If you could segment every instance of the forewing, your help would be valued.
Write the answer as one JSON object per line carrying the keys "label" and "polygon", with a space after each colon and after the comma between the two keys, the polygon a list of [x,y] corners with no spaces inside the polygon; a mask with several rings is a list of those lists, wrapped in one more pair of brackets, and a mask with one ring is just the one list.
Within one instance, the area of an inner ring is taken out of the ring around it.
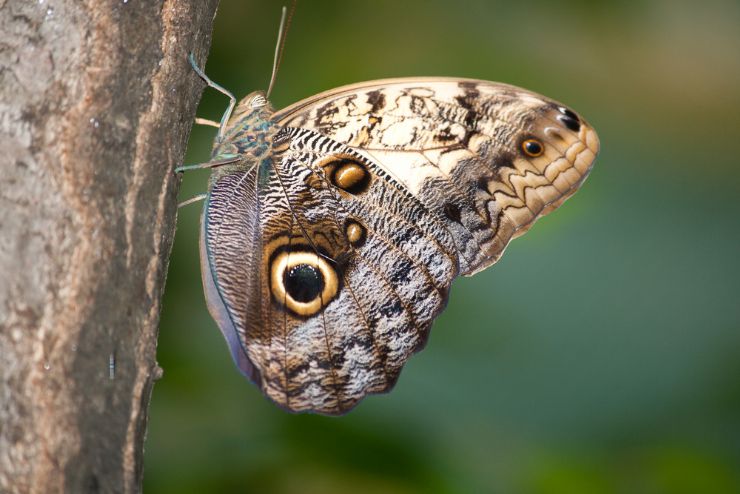
{"label": "forewing", "polygon": [[[279,125],[310,129],[340,142],[377,163],[408,190],[452,233],[459,252],[461,273],[468,275],[487,267],[498,259],[511,239],[525,232],[537,218],[555,209],[579,187],[588,174],[599,149],[599,141],[592,127],[566,107],[543,96],[511,86],[483,81],[451,79],[395,79],[365,83],[341,88],[307,99],[275,114],[273,118]],[[543,153],[538,156],[527,155],[522,148],[524,141],[533,138],[543,145]]]}

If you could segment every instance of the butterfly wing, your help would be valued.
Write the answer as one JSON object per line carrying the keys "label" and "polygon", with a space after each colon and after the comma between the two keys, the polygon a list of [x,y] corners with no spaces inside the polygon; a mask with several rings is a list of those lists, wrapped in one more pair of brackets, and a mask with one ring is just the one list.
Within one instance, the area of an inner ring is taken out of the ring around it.
{"label": "butterfly wing", "polygon": [[[236,363],[273,401],[290,410],[336,414],[346,412],[368,394],[390,390],[407,358],[425,344],[432,322],[445,306],[450,285],[457,274],[471,274],[495,262],[509,241],[574,192],[586,176],[598,150],[598,139],[589,125],[556,103],[518,88],[479,81],[417,80],[382,81],[344,88],[311,98],[275,114],[272,119],[282,128],[275,140],[276,153],[268,164],[222,175],[212,186],[204,215],[202,242],[204,281],[210,309],[230,345]],[[522,143],[533,138],[543,146],[538,156],[526,156]]]}
{"label": "butterfly wing", "polygon": [[243,162],[242,170],[234,173],[223,174],[212,182],[205,204],[201,222],[200,249],[201,270],[205,295],[209,310],[227,342],[235,362],[240,370],[254,382],[258,383],[261,379],[259,369],[252,364],[257,361],[248,357],[244,343],[246,335],[255,335],[261,333],[260,315],[265,311],[259,273],[252,267],[260,265],[262,254],[262,235],[260,229],[260,201],[257,179],[258,171],[256,167]]}
{"label": "butterfly wing", "polygon": [[[278,113],[272,118],[282,126],[310,129],[343,143],[378,163],[409,190],[428,209],[443,219],[456,238],[459,247],[461,274],[472,274],[494,263],[501,255],[510,240],[524,233],[537,218],[553,210],[577,190],[588,174],[599,150],[599,140],[593,128],[565,106],[538,94],[509,85],[475,80],[430,78],[426,79],[394,79],[368,82],[341,88],[306,99]],[[542,145],[541,153],[526,154],[521,147],[530,138]]]}

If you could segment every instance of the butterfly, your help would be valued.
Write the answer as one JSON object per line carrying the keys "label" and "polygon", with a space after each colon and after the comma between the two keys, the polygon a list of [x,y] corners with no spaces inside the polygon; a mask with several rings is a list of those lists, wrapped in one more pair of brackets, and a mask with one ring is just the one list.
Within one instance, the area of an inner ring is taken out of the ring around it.
{"label": "butterfly", "polygon": [[458,276],[470,276],[497,262],[510,240],[525,233],[538,218],[556,209],[582,185],[600,149],[596,131],[571,109],[551,99],[514,86],[478,80],[449,78],[407,78],[373,81],[332,89],[275,112],[263,92],[253,92],[238,102],[199,69],[191,55],[192,66],[209,85],[229,95],[232,103],[220,122],[210,162],[195,167],[212,167],[201,223],[200,252],[203,283],[209,310],[226,340],[238,369],[279,406],[291,411],[334,415],[348,412],[369,394],[386,392],[394,386],[407,359],[425,346],[433,321],[445,307],[452,281]]}

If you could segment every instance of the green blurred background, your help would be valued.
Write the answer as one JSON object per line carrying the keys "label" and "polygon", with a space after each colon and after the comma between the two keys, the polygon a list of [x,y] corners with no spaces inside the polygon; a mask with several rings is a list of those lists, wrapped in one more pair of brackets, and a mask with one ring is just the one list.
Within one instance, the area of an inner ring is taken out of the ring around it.
{"label": "green blurred background", "polygon": [[[740,493],[740,168],[740,4],[735,1],[429,1],[380,1],[369,2],[303,1],[298,6],[272,101],[278,109],[309,95],[344,84],[383,77],[443,75],[497,80],[525,87],[563,101],[585,116],[599,131],[603,150],[585,187],[554,214],[542,220],[489,271],[455,282],[448,308],[436,323],[427,349],[410,360],[392,394],[370,397],[346,417],[336,418],[288,414],[275,407],[237,373],[224,342],[204,304],[197,258],[199,206],[181,210],[164,303],[158,355],[165,376],[154,388],[145,459],[145,488],[148,493],[569,493]],[[239,96],[267,86],[281,5],[278,1],[221,1],[206,73]],[[214,128],[194,128],[187,162],[207,161]],[[210,89],[204,95],[198,115],[218,120],[228,102]],[[206,190],[207,173],[193,172],[184,178],[182,199]]]}

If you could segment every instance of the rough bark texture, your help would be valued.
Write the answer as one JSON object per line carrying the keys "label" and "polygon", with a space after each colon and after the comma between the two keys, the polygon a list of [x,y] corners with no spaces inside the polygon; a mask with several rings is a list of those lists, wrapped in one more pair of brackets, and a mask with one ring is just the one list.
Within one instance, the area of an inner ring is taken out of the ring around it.
{"label": "rough bark texture", "polygon": [[[178,180],[171,170],[182,160],[197,101],[204,86],[186,63],[189,50],[204,62],[217,0],[0,0],[0,493],[109,492],[137,492],[141,489],[143,445],[150,393],[160,371],[155,360],[160,301],[174,229]],[[108,366],[114,355],[114,375]]]}

